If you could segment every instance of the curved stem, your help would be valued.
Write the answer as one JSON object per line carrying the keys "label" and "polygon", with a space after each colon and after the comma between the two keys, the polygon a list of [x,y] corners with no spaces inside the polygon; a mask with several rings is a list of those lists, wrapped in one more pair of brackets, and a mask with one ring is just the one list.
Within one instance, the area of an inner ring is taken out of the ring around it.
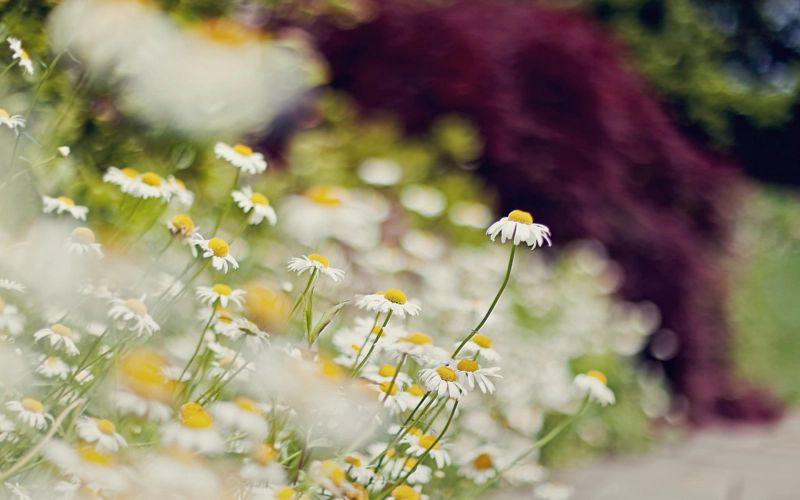
{"label": "curved stem", "polygon": [[[381,336],[381,332],[376,333],[373,341],[366,355],[362,361],[358,364],[351,375],[354,377],[357,376],[360,371],[366,363],[371,355],[375,348],[377,343]],[[381,327],[381,330],[387,325],[392,315],[393,311],[389,310],[385,319]]]}

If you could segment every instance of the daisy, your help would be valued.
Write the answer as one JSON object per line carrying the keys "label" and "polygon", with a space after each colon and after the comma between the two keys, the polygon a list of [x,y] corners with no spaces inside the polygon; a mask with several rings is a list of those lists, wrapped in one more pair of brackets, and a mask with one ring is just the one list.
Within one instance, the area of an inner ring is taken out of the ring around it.
{"label": "daisy", "polygon": [[331,493],[334,498],[345,497],[347,493],[356,490],[347,480],[345,471],[333,460],[314,461],[309,468],[309,474],[312,480],[320,486]]}
{"label": "daisy", "polygon": [[56,377],[62,379],[62,380],[67,378],[71,371],[70,367],[64,361],[57,357],[53,356],[48,356],[43,358],[41,364],[36,368],[36,372],[45,377],[50,378]]}
{"label": "daisy", "polygon": [[224,449],[224,441],[214,428],[214,418],[209,411],[202,406],[194,402],[190,402],[182,405],[179,410],[178,421],[166,426],[163,431],[163,440],[165,444],[172,445],[185,450],[203,453],[218,453]]}
{"label": "daisy", "polygon": [[494,392],[495,388],[491,378],[503,378],[499,373],[501,367],[481,367],[477,360],[467,358],[458,360],[455,365],[455,369],[457,373],[459,382],[464,386],[468,386],[472,390],[477,385],[481,392],[485,394],[490,394]]}
{"label": "daisy", "polygon": [[131,167],[127,167],[120,169],[112,166],[108,168],[103,177],[103,181],[118,186],[125,194],[132,194],[136,181],[140,176],[139,171]]}
{"label": "daisy", "polygon": [[427,454],[433,458],[440,469],[450,464],[450,458],[449,454],[442,446],[441,441],[437,441],[437,437],[431,434],[425,434],[418,430],[415,432],[409,432],[401,441],[409,446],[407,452],[416,457],[420,457],[430,450]]}
{"label": "daisy", "polygon": [[240,333],[244,334],[245,338],[245,343],[248,349],[253,352],[259,352],[267,345],[269,345],[269,334],[258,327],[258,325],[246,318],[238,318],[236,321],[236,325]]}
{"label": "daisy", "polygon": [[429,335],[421,332],[412,332],[406,335],[398,337],[394,337],[384,344],[383,350],[394,358],[399,358],[404,354],[409,356],[420,362],[427,364],[441,362],[449,358],[448,352],[443,349],[434,345],[433,340]]}
{"label": "daisy", "polygon": [[477,449],[467,457],[467,459],[460,464],[459,470],[461,474],[467,477],[477,484],[482,484],[489,480],[497,474],[498,465],[497,462],[497,454],[496,450],[486,447]]}
{"label": "daisy", "polygon": [[110,318],[128,323],[128,328],[136,333],[140,338],[143,335],[151,336],[154,332],[160,331],[160,327],[156,321],[149,315],[147,307],[144,302],[146,295],[143,295],[138,298],[120,299],[122,298],[113,298],[110,302],[111,306],[108,312]]}
{"label": "daisy", "polygon": [[501,237],[501,243],[513,239],[514,245],[518,245],[522,242],[524,242],[533,249],[543,246],[544,242],[551,245],[549,228],[545,225],[534,223],[532,215],[530,213],[520,210],[513,210],[508,215],[490,225],[486,232],[493,242],[499,234]]}
{"label": "daisy", "polygon": [[16,428],[12,420],[0,413],[0,443],[7,442],[14,442],[18,439],[15,433]]}
{"label": "daisy", "polygon": [[191,217],[185,214],[177,214],[167,222],[167,228],[173,236],[180,234],[183,238],[189,238],[196,234],[198,230],[195,226]]}
{"label": "daisy", "polygon": [[387,382],[394,380],[404,386],[411,383],[411,377],[405,373],[399,372],[398,374],[396,365],[388,364],[383,364],[379,366],[375,365],[368,365],[363,372],[362,377],[377,383]]}
{"label": "daisy", "polygon": [[125,390],[121,390],[113,393],[113,400],[116,407],[122,412],[126,414],[136,415],[150,420],[162,422],[168,420],[172,414],[172,409],[167,405],[159,401],[145,397],[130,391]]}
{"label": "daisy", "polygon": [[408,301],[406,294],[402,290],[392,288],[384,291],[366,295],[359,296],[356,302],[356,306],[369,311],[382,312],[392,311],[396,315],[403,317],[407,314],[414,317],[420,313],[420,306]]}
{"label": "daisy", "polygon": [[210,306],[214,306],[218,303],[224,308],[228,307],[229,302],[235,305],[242,308],[244,297],[246,293],[243,289],[232,289],[229,285],[218,283],[210,287],[202,286],[198,286],[196,290],[196,295],[202,304]]}
{"label": "daisy", "polygon": [[0,278],[0,289],[4,289],[24,293],[26,288],[23,284],[14,281],[9,279],[4,278]]}
{"label": "daisy", "polygon": [[27,52],[22,47],[21,41],[19,39],[12,37],[8,37],[7,40],[9,46],[13,53],[12,58],[14,60],[19,60],[20,66],[24,68],[29,75],[34,75],[34,69],[33,64]]}
{"label": "daisy", "polygon": [[25,317],[20,313],[18,308],[14,305],[6,302],[0,297],[0,333],[7,333],[13,336],[17,336],[24,330],[25,322]]}
{"label": "daisy", "polygon": [[257,402],[245,397],[238,397],[230,401],[220,401],[213,404],[210,408],[210,410],[221,427],[244,433],[257,440],[266,437],[268,429],[266,421],[264,407]]}
{"label": "daisy", "polygon": [[85,417],[81,417],[76,424],[78,436],[84,441],[88,443],[93,443],[97,450],[110,453],[117,452],[120,447],[126,447],[127,443],[123,436],[116,431],[116,427],[110,420]]}
{"label": "daisy", "polygon": [[102,246],[98,243],[96,243],[96,238],[94,232],[90,229],[86,227],[78,227],[73,230],[67,240],[67,250],[76,255],[93,254],[99,258],[103,258]]}
{"label": "daisy", "polygon": [[42,403],[36,399],[28,398],[22,398],[24,399],[8,401],[5,405],[8,410],[15,413],[17,420],[24,424],[37,430],[44,430],[48,425],[48,421],[53,422],[53,417],[45,411]]}
{"label": "daisy", "polygon": [[239,265],[235,258],[229,252],[229,245],[223,238],[215,237],[206,240],[201,237],[194,239],[194,243],[203,250],[203,258],[212,258],[212,267],[227,274],[229,266],[234,269],[238,269]]}
{"label": "daisy", "polygon": [[226,144],[220,142],[215,145],[214,151],[217,158],[221,158],[240,169],[247,174],[259,174],[263,172],[267,169],[267,164],[262,154],[254,151],[248,146],[241,144],[237,144],[232,147]]}
{"label": "daisy", "polygon": [[233,191],[231,196],[238,206],[242,209],[245,214],[250,214],[248,221],[250,225],[258,225],[266,218],[270,225],[275,225],[277,221],[277,217],[275,211],[270,205],[268,198],[260,192],[253,192],[249,186],[245,186],[241,190]]}
{"label": "daisy", "polygon": [[289,260],[288,266],[288,270],[301,275],[307,271],[317,271],[317,273],[326,275],[335,282],[340,281],[345,273],[343,270],[330,267],[329,259],[323,255],[312,253],[312,254],[295,257]]}
{"label": "daisy", "polygon": [[172,195],[172,191],[168,183],[157,173],[148,171],[136,177],[131,181],[129,189],[127,193],[138,198],[147,199],[160,199],[165,202],[169,202]]}
{"label": "daisy", "polygon": [[435,393],[440,397],[447,397],[451,399],[458,400],[466,394],[466,390],[458,380],[458,373],[452,368],[448,366],[440,366],[436,368],[427,368],[420,370],[420,380],[427,389]]}
{"label": "daisy", "polygon": [[245,379],[249,374],[247,373],[254,368],[238,351],[224,346],[216,342],[209,342],[208,349],[214,353],[214,361],[212,361],[209,371],[210,376],[214,377],[218,377],[223,381],[235,376]]}
{"label": "daisy", "polygon": [[282,466],[275,460],[278,458],[279,452],[269,445],[261,442],[253,451],[250,457],[244,460],[244,464],[240,471],[240,476],[247,481],[254,482],[272,484],[286,483],[286,474]]}
{"label": "daisy", "polygon": [[194,199],[194,195],[191,191],[187,189],[185,184],[182,180],[170,175],[166,181],[166,186],[172,196],[174,196],[178,203],[186,207],[192,206]]}
{"label": "daisy", "polygon": [[[478,353],[478,356],[483,358],[487,361],[496,362],[501,360],[502,356],[492,347],[493,343],[491,337],[479,333],[472,336],[472,338],[465,344],[462,350],[465,354],[473,354]],[[457,343],[454,345],[458,346],[461,343]]]}
{"label": "daisy", "polygon": [[369,386],[378,393],[378,399],[385,407],[389,408],[390,413],[394,415],[410,408],[409,403],[409,399],[407,399],[400,383],[395,381],[388,380]]}
{"label": "daisy", "polygon": [[0,126],[5,126],[15,131],[16,134],[20,134],[18,129],[25,127],[25,118],[21,115],[12,115],[6,110],[0,107]]}
{"label": "daisy", "polygon": [[74,341],[79,339],[78,335],[73,333],[72,329],[60,323],[56,323],[47,328],[41,329],[34,334],[35,341],[39,341],[43,339],[49,340],[51,347],[57,348],[62,347],[67,354],[73,356],[80,353]]}
{"label": "daisy", "polygon": [[123,388],[114,395],[116,406],[124,412],[146,417],[158,421],[168,420],[172,412],[169,405],[172,401],[178,382],[168,376],[165,372],[169,366],[165,358],[157,352],[145,349],[138,349],[123,355],[116,364],[116,372]]}
{"label": "daisy", "polygon": [[390,494],[387,498],[387,500],[421,500],[428,497],[421,494],[420,491],[410,486],[405,484],[401,484],[396,487],[392,490]]}
{"label": "daisy", "polygon": [[607,406],[615,403],[615,396],[613,392],[607,385],[607,377],[601,372],[594,369],[583,374],[578,374],[574,380],[574,385],[580,394],[584,395],[597,402],[602,406]]}
{"label": "daisy", "polygon": [[369,467],[368,460],[362,454],[355,452],[349,454],[342,459],[347,465],[346,472],[356,483],[366,484],[375,476],[375,472]]}
{"label": "daisy", "polygon": [[89,209],[85,206],[76,205],[73,199],[65,196],[60,196],[56,198],[46,196],[42,196],[43,206],[43,212],[47,214],[55,212],[59,215],[67,211],[74,219],[85,221]]}
{"label": "daisy", "polygon": [[432,473],[432,469],[424,464],[420,464],[418,459],[413,457],[403,457],[394,460],[388,465],[387,469],[390,476],[399,477],[404,477],[409,471],[414,470],[405,480],[411,484],[426,484],[431,481]]}
{"label": "daisy", "polygon": [[70,445],[60,440],[54,440],[47,443],[43,451],[44,456],[70,478],[77,478],[82,492],[88,494],[98,494],[99,490],[111,497],[119,497],[129,485],[129,477],[125,470],[117,464],[117,457],[110,453],[100,450],[90,443],[79,442],[74,445]]}

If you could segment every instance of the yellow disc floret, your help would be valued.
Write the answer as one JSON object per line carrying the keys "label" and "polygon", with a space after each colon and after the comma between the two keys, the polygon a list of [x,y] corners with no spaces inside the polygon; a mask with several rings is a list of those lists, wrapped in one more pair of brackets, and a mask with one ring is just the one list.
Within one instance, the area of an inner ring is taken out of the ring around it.
{"label": "yellow disc floret", "polygon": [[436,437],[436,436],[425,434],[419,437],[419,446],[426,449],[437,448],[440,446]]}
{"label": "yellow disc floret", "polygon": [[233,402],[240,408],[248,412],[252,413],[261,414],[261,409],[256,401],[242,396],[234,398]]}
{"label": "yellow disc floret", "polygon": [[72,330],[65,325],[58,323],[51,325],[50,329],[55,333],[63,337],[72,337]]}
{"label": "yellow disc floret", "polygon": [[139,175],[139,171],[136,169],[130,167],[126,167],[122,169],[121,170],[122,174],[130,178],[135,178]]}
{"label": "yellow disc floret", "polygon": [[492,347],[492,342],[491,338],[485,335],[481,334],[477,334],[472,337],[472,342],[476,344],[482,348],[487,349]]}
{"label": "yellow disc floret", "polygon": [[71,234],[72,238],[80,243],[85,244],[91,244],[95,243],[96,238],[94,232],[90,229],[86,227],[78,227],[73,230]]}
{"label": "yellow disc floret", "polygon": [[484,470],[489,469],[494,467],[493,461],[491,457],[488,453],[481,453],[472,460],[472,465],[478,470]]}
{"label": "yellow disc floret", "polygon": [[424,389],[418,385],[414,384],[411,384],[405,391],[414,396],[419,397],[423,396],[425,393]]}
{"label": "yellow disc floret", "polygon": [[607,385],[608,381],[608,380],[605,374],[597,370],[591,370],[587,372],[586,371],[586,375],[593,378],[597,379],[605,385]]}
{"label": "yellow disc floret", "polygon": [[192,218],[185,214],[179,214],[172,217],[171,224],[176,232],[180,232],[184,234],[188,234],[192,232],[194,228],[194,224]]}
{"label": "yellow disc floret", "polygon": [[420,500],[421,496],[413,487],[403,484],[394,488],[391,492],[391,496],[396,500]]}
{"label": "yellow disc floret", "polygon": [[227,242],[221,238],[217,237],[212,237],[208,242],[208,246],[215,256],[220,257],[224,257],[228,254],[229,250],[229,246]]}
{"label": "yellow disc floret", "polygon": [[162,178],[157,174],[153,172],[147,172],[143,174],[141,179],[143,183],[153,187],[157,187],[161,186],[162,182]]}
{"label": "yellow disc floret", "polygon": [[473,372],[477,371],[480,367],[477,361],[472,359],[460,359],[457,364],[457,369],[461,371],[469,372]]}
{"label": "yellow disc floret", "polygon": [[276,459],[279,453],[271,446],[267,444],[262,443],[257,446],[253,453],[253,457],[256,462],[262,465],[266,465],[270,463]]}
{"label": "yellow disc floret", "polygon": [[343,462],[347,463],[356,467],[360,467],[363,465],[363,461],[358,456],[348,455],[348,456],[344,457]]}
{"label": "yellow disc floret", "polygon": [[382,293],[383,297],[393,303],[402,305],[407,302],[407,298],[406,294],[402,291],[394,288],[391,288],[386,290]]}
{"label": "yellow disc floret", "polygon": [[112,455],[97,450],[93,445],[86,443],[82,443],[77,446],[77,452],[84,461],[99,465],[108,465],[112,464],[114,460]]}
{"label": "yellow disc floret", "polygon": [[515,222],[526,224],[533,224],[533,219],[532,215],[528,212],[520,210],[512,210],[508,215],[508,219]]}
{"label": "yellow disc floret", "polygon": [[428,344],[432,343],[432,338],[428,335],[421,332],[413,332],[408,335],[402,338],[403,341],[415,344],[423,345],[424,344]]}
{"label": "yellow disc floret", "polygon": [[379,375],[383,377],[390,377],[394,376],[397,371],[395,366],[387,364],[382,364],[384,365],[381,365],[378,371]]}
{"label": "yellow disc floret", "polygon": [[329,259],[326,257],[322,255],[314,253],[308,255],[308,259],[312,261],[316,262],[320,264],[324,267],[329,267]]}
{"label": "yellow disc floret", "polygon": [[106,419],[100,419],[95,421],[98,429],[104,434],[109,435],[113,434],[115,431],[115,425],[110,420]]}
{"label": "yellow disc floret", "polygon": [[315,202],[322,205],[333,206],[341,204],[341,198],[339,195],[339,191],[336,187],[323,185],[321,186],[315,186],[310,188],[305,192],[305,196]]}
{"label": "yellow disc floret", "polygon": [[450,368],[445,366],[442,366],[435,369],[441,379],[448,382],[454,382],[457,378],[456,372]]}
{"label": "yellow disc floret", "polygon": [[126,300],[125,303],[126,307],[137,315],[143,317],[147,315],[148,309],[146,305],[139,299],[132,298]]}
{"label": "yellow disc floret", "polygon": [[38,400],[30,398],[25,398],[21,400],[21,404],[24,409],[30,412],[40,413],[44,413],[44,407],[42,403]]}
{"label": "yellow disc floret", "polygon": [[255,192],[250,197],[250,201],[255,204],[262,205],[269,205],[269,201],[267,197],[261,193]]}
{"label": "yellow disc floret", "polygon": [[246,145],[242,144],[235,144],[232,149],[237,153],[243,156],[247,156],[248,157],[252,155],[254,150],[250,147]]}
{"label": "yellow disc floret", "polygon": [[72,206],[76,205],[75,204],[74,200],[72,198],[64,196],[60,196],[56,199],[58,200],[65,205]]}
{"label": "yellow disc floret", "polygon": [[323,475],[332,481],[336,485],[340,484],[346,479],[346,474],[338,464],[332,460],[325,460],[320,463],[320,469]]}
{"label": "yellow disc floret", "polygon": [[296,491],[293,487],[285,486],[278,489],[274,494],[276,500],[291,500],[296,496]]}
{"label": "yellow disc floret", "polygon": [[226,296],[231,295],[232,291],[231,287],[225,284],[218,283],[214,285],[213,284],[212,289],[215,293],[219,295]]}
{"label": "yellow disc floret", "polygon": [[179,420],[184,426],[198,429],[211,427],[214,421],[212,416],[204,407],[197,403],[193,402],[189,402],[182,405],[179,412]]}
{"label": "yellow disc floret", "polygon": [[398,392],[397,384],[390,381],[385,381],[380,383],[380,389],[381,391],[390,395],[394,395]]}

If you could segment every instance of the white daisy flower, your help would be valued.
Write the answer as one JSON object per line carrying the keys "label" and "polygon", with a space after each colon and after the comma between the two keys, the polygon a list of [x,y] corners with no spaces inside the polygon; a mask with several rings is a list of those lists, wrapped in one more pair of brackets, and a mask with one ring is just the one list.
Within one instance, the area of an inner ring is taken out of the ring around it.
{"label": "white daisy flower", "polygon": [[127,443],[123,436],[116,431],[116,427],[110,420],[93,418],[82,416],[76,424],[78,436],[84,441],[88,443],[93,443],[97,450],[110,453],[117,452],[120,447],[126,447]]}
{"label": "white daisy flower", "polygon": [[36,399],[28,398],[22,398],[24,399],[8,401],[5,405],[8,410],[16,414],[16,418],[22,423],[37,430],[43,430],[48,427],[48,422],[52,422],[53,418],[50,414],[46,412],[42,403]]}
{"label": "white daisy flower", "polygon": [[607,406],[615,403],[615,396],[613,392],[607,385],[607,377],[601,372],[594,369],[583,374],[578,374],[574,380],[574,384],[579,394],[587,396],[598,403],[603,406]]}
{"label": "white daisy flower", "polygon": [[96,238],[94,232],[90,229],[86,227],[78,227],[73,230],[68,238],[66,243],[68,251],[77,255],[81,255],[92,254],[99,258],[103,257],[102,245],[96,242]]}
{"label": "white daisy flower", "polygon": [[433,344],[433,339],[427,334],[420,332],[411,332],[409,334],[389,339],[383,346],[383,350],[388,354],[394,358],[398,358],[405,354],[424,364],[431,364],[443,362],[450,357],[447,351]]}
{"label": "white daisy flower", "polygon": [[226,144],[220,142],[215,145],[214,151],[217,158],[221,158],[240,169],[247,174],[259,174],[263,172],[267,169],[267,163],[261,153],[255,152],[248,146],[241,144],[237,144],[232,147]]}
{"label": "white daisy flower", "polygon": [[[487,361],[494,362],[500,361],[503,357],[491,346],[493,345],[492,340],[489,336],[478,333],[473,336],[464,346],[461,350],[466,354],[471,354],[478,353],[479,358],[483,358]],[[461,343],[457,343],[454,345],[458,346]]]}
{"label": "white daisy flower", "polygon": [[430,449],[428,455],[433,458],[440,469],[450,464],[450,458],[449,454],[442,445],[441,440],[437,441],[437,437],[431,434],[425,434],[418,430],[415,432],[408,432],[400,442],[408,445],[407,453],[416,457],[420,457]]}
{"label": "white daisy flower", "polygon": [[127,194],[131,195],[138,198],[147,199],[159,199],[165,202],[169,202],[173,191],[169,184],[157,173],[148,171],[143,173],[132,180]]}
{"label": "white daisy flower", "polygon": [[312,481],[326,490],[330,492],[333,498],[341,498],[346,496],[348,492],[356,491],[355,489],[346,478],[346,474],[340,465],[333,460],[325,460],[321,461],[316,461],[311,464],[309,468],[309,475]]}
{"label": "white daisy flower", "polygon": [[410,399],[405,397],[405,393],[402,389],[402,385],[396,381],[393,384],[391,380],[387,380],[370,386],[370,388],[377,392],[377,399],[381,402],[383,406],[388,408],[391,414],[394,415],[410,408],[409,404]]}
{"label": "white daisy flower", "polygon": [[324,274],[336,282],[340,281],[343,277],[345,273],[343,270],[330,267],[329,259],[323,255],[312,253],[312,254],[291,258],[288,263],[288,270],[301,275],[307,271],[312,272],[316,270],[318,274]]}
{"label": "white daisy flower", "polygon": [[481,367],[477,360],[468,358],[458,360],[454,367],[457,373],[459,382],[465,387],[467,386],[472,390],[477,385],[481,392],[485,394],[490,394],[494,392],[495,388],[491,378],[503,378],[499,373],[501,367]]}
{"label": "white daisy flower", "polygon": [[376,383],[388,382],[395,379],[400,385],[404,386],[410,384],[412,381],[410,376],[402,372],[398,373],[396,365],[388,364],[384,364],[380,365],[367,365],[360,376]]}
{"label": "white daisy flower", "polygon": [[141,174],[138,170],[130,167],[126,167],[121,169],[112,166],[108,168],[103,177],[103,181],[115,185],[119,187],[121,191],[127,194],[132,194],[137,181]]}
{"label": "white daisy flower", "polygon": [[398,289],[391,288],[381,292],[377,292],[373,294],[363,295],[357,297],[356,306],[369,311],[380,312],[385,312],[392,311],[394,315],[404,317],[407,313],[410,317],[418,315],[421,307],[412,302],[409,302],[405,293]]}
{"label": "white daisy flower", "polygon": [[395,477],[403,477],[416,466],[416,469],[406,478],[406,482],[413,485],[420,485],[427,484],[432,479],[432,471],[431,467],[419,463],[418,459],[413,457],[401,457],[390,462],[387,466],[387,475]]}
{"label": "white daisy flower", "polygon": [[229,266],[233,269],[238,269],[239,265],[235,258],[229,252],[229,245],[223,238],[215,237],[206,240],[201,237],[194,238],[193,244],[197,245],[203,251],[202,258],[212,258],[212,267],[227,274]]}
{"label": "white daisy flower", "polygon": [[194,195],[191,191],[187,189],[185,183],[181,180],[171,175],[166,179],[166,186],[173,197],[177,200],[179,204],[189,208],[192,205],[194,200]]}
{"label": "white daisy flower", "polygon": [[268,429],[263,405],[251,399],[244,397],[238,397],[230,401],[219,401],[213,404],[209,409],[219,424],[223,428],[230,429],[247,434],[248,436],[257,440],[263,439],[267,435]]}
{"label": "white daisy flower", "polygon": [[172,409],[167,405],[154,399],[147,398],[129,391],[122,390],[113,393],[113,400],[116,407],[123,413],[135,415],[146,418],[150,420],[163,422],[169,419],[172,414]]}
{"label": "white daisy flower", "polygon": [[4,415],[0,413],[0,443],[7,442],[15,442],[17,439],[15,426],[14,422]]}
{"label": "white daisy flower", "polygon": [[184,238],[189,239],[198,233],[199,228],[196,227],[191,217],[185,214],[177,214],[170,219],[166,224],[168,229],[173,236],[180,234]]}
{"label": "white daisy flower", "polygon": [[343,459],[343,462],[347,464],[346,471],[347,475],[352,478],[356,482],[362,484],[366,484],[375,477],[375,472],[369,465],[369,461],[362,454],[355,452],[347,454]]}
{"label": "white daisy flower", "polygon": [[466,394],[466,390],[462,384],[458,381],[458,373],[452,368],[448,366],[440,366],[436,368],[427,368],[420,370],[420,380],[427,389],[435,393],[440,397],[447,397],[451,399],[458,400]]}
{"label": "white daisy flower", "polygon": [[42,196],[43,206],[43,211],[47,214],[54,212],[59,215],[65,212],[69,213],[74,219],[85,221],[89,210],[86,206],[76,205],[73,199],[65,196],[60,196],[56,198],[46,196]]}
{"label": "white daisy flower", "polygon": [[36,372],[45,377],[50,378],[55,378],[66,379],[72,369],[61,359],[55,356],[48,356],[43,358],[42,363],[36,368]]}
{"label": "white daisy flower", "polygon": [[5,126],[15,131],[16,134],[19,134],[19,129],[25,127],[25,118],[21,115],[12,115],[6,110],[0,107],[0,126]]}
{"label": "white daisy flower", "polygon": [[501,244],[513,239],[514,245],[518,245],[522,242],[524,242],[533,249],[543,246],[545,242],[550,246],[550,231],[547,226],[533,222],[533,218],[530,213],[520,210],[513,210],[508,215],[490,225],[486,232],[493,242],[499,234],[501,236]]}
{"label": "white daisy flower", "polygon": [[74,341],[79,340],[79,336],[68,327],[57,322],[49,327],[38,330],[34,335],[35,342],[44,339],[48,340],[52,348],[62,348],[70,356],[78,355],[79,351]]}
{"label": "white daisy flower", "polygon": [[4,278],[0,278],[0,289],[4,289],[24,293],[26,289],[24,285],[9,279]]}
{"label": "white daisy flower", "polygon": [[572,496],[574,489],[570,486],[553,482],[548,482],[538,485],[534,490],[534,499],[539,500],[567,500]]}
{"label": "white daisy flower", "polygon": [[234,289],[225,284],[217,283],[210,287],[202,286],[198,286],[196,290],[196,295],[202,304],[209,306],[213,306],[218,302],[223,308],[227,308],[230,302],[238,307],[242,307],[246,292],[241,289]]}
{"label": "white daisy flower", "polygon": [[178,421],[167,425],[163,430],[163,440],[165,444],[172,445],[185,450],[211,454],[220,452],[224,450],[225,443],[214,427],[214,418],[209,411],[197,403],[190,402],[182,405],[179,412]]}
{"label": "white daisy flower", "polygon": [[122,298],[113,298],[110,302],[111,307],[108,312],[108,316],[113,319],[127,323],[127,328],[136,332],[137,336],[145,335],[150,336],[155,332],[159,331],[160,327],[156,321],[149,315],[145,302],[146,295],[143,295],[138,298],[120,299]]}
{"label": "white daisy flower", "polygon": [[406,484],[401,484],[392,489],[391,493],[387,498],[387,500],[427,500],[428,496],[422,494],[419,489],[410,486]]}
{"label": "white daisy flower", "polygon": [[216,342],[208,342],[208,349],[213,352],[214,356],[209,373],[210,377],[218,377],[224,381],[236,376],[240,379],[245,379],[249,376],[248,372],[253,370],[254,366],[246,360],[240,352],[234,349],[226,347]]}
{"label": "white daisy flower", "polygon": [[[44,456],[70,478],[76,478],[84,491],[93,492],[100,490],[112,497],[121,496],[123,491],[130,487],[130,479],[126,470],[117,464],[117,457],[113,454],[98,449],[90,443],[79,442],[74,445],[70,445],[61,440],[54,440],[47,443],[43,451]],[[62,491],[68,493],[71,485],[62,485]]]}
{"label": "white daisy flower", "polygon": [[388,186],[396,184],[402,179],[403,172],[401,166],[396,162],[391,160],[376,158],[368,158],[362,162],[357,171],[359,178],[368,184],[376,186]]}
{"label": "white daisy flower", "polygon": [[20,313],[18,308],[14,305],[6,302],[0,297],[0,333],[6,333],[15,336],[19,335],[24,330],[25,322],[25,317]]}
{"label": "white daisy flower", "polygon": [[248,221],[250,225],[259,225],[265,218],[270,225],[275,225],[277,221],[277,216],[267,197],[261,193],[253,191],[248,185],[239,190],[233,191],[231,196],[238,206],[242,209],[245,214],[250,214]]}
{"label": "white daisy flower", "polygon": [[459,467],[459,472],[470,479],[477,484],[483,484],[494,477],[501,466],[498,464],[499,454],[494,448],[488,447],[481,447],[469,454]]}
{"label": "white daisy flower", "polygon": [[251,482],[256,483],[278,484],[285,483],[287,478],[284,469],[277,460],[279,452],[271,446],[264,443],[260,443],[245,461],[240,471],[240,476],[244,479]]}
{"label": "white daisy flower", "polygon": [[12,52],[12,59],[19,61],[20,66],[24,68],[29,75],[34,75],[34,66],[27,52],[22,47],[21,41],[19,39],[12,37],[8,37],[7,41]]}

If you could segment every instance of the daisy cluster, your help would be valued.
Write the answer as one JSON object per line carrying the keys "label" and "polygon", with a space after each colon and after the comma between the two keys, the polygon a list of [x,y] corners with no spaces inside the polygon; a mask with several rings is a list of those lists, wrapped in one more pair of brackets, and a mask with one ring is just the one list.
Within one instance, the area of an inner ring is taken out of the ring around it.
{"label": "daisy cluster", "polygon": [[[454,224],[484,232],[478,244],[467,245],[416,225],[413,218],[441,215],[447,203],[437,191],[421,182],[397,192],[385,190],[405,175],[399,163],[371,158],[357,169],[363,184],[356,187],[310,182],[302,176],[274,173],[255,145],[218,143],[204,146],[213,168],[226,182],[209,190],[173,168],[127,163],[105,166],[93,190],[75,189],[75,183],[31,177],[41,210],[22,231],[9,229],[0,240],[0,479],[9,493],[22,498],[107,498],[376,499],[471,498],[508,483],[529,488],[534,499],[568,498],[570,488],[550,481],[538,458],[541,449],[562,433],[595,421],[618,399],[613,372],[602,372],[608,362],[576,370],[575,360],[616,359],[635,354],[657,324],[657,314],[649,306],[621,303],[612,297],[620,278],[600,248],[588,243],[550,254],[551,230],[523,209],[491,222],[484,204],[453,202],[449,216]],[[9,40],[14,59],[30,78],[36,74],[18,40]],[[0,111],[0,124],[18,131],[25,119]],[[66,162],[72,150],[63,145],[52,152]]]}

